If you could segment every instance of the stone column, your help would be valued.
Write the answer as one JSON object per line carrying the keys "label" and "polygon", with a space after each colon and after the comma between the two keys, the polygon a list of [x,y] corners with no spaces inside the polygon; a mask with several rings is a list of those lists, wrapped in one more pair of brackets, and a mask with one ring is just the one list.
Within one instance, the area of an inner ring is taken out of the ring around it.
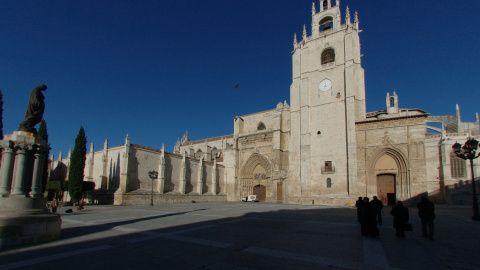
{"label": "stone column", "polygon": [[212,169],[212,184],[211,193],[214,195],[218,194],[217,193],[217,167],[216,160],[215,158],[214,163]]}
{"label": "stone column", "polygon": [[158,194],[163,194],[164,192],[165,174],[165,148],[163,143],[162,146],[160,159],[159,170],[159,179],[157,187],[157,190]]}
{"label": "stone column", "polygon": [[3,144],[0,147],[3,149],[1,161],[0,176],[0,196],[5,197],[9,195],[12,182],[12,175],[14,160],[15,151],[13,142],[8,141]]}
{"label": "stone column", "polygon": [[44,160],[45,158],[44,153],[44,149],[41,148],[43,147],[38,147],[37,151],[34,154],[35,158],[34,163],[33,175],[31,196],[35,198],[43,197],[43,193],[41,191],[42,178],[43,174]]}
{"label": "stone column", "polygon": [[186,178],[186,154],[184,151],[182,161],[180,174],[179,185],[178,192],[179,190],[180,194],[185,194]]}
{"label": "stone column", "polygon": [[203,159],[203,154],[202,157],[200,159],[198,171],[197,186],[197,193],[200,195],[204,194],[203,193]]}
{"label": "stone column", "polygon": [[114,196],[114,205],[122,205],[123,203],[123,194],[127,192],[128,190],[129,172],[129,168],[130,146],[130,139],[128,133],[125,140],[124,151],[122,155],[122,162],[121,171],[118,189],[115,191]]}
{"label": "stone column", "polygon": [[13,178],[13,185],[11,194],[14,195],[26,195],[25,189],[24,186],[26,166],[25,167],[26,163],[27,153],[29,149],[30,151],[31,145],[25,144],[17,144],[18,149],[17,152],[15,160],[15,168]]}

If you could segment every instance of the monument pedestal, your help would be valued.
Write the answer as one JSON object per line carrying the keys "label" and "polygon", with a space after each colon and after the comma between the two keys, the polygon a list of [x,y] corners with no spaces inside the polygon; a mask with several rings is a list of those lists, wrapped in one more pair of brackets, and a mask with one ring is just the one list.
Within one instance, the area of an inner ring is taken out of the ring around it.
{"label": "monument pedestal", "polygon": [[55,240],[60,237],[61,223],[60,215],[50,213],[46,206],[46,201],[41,190],[43,171],[43,166],[47,164],[46,155],[47,145],[38,135],[30,132],[17,131],[10,135],[5,135],[3,140],[0,140],[1,156],[0,179],[0,248],[40,243]]}

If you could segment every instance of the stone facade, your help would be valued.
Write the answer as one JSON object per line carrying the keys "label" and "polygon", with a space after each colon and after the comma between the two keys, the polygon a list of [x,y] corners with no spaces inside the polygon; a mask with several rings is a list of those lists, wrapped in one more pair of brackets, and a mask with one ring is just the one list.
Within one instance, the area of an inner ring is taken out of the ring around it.
{"label": "stone facade", "polygon": [[[452,157],[452,146],[455,141],[462,143],[469,137],[480,136],[478,113],[475,122],[462,122],[458,105],[454,116],[432,116],[420,109],[404,109],[399,107],[399,96],[395,93],[386,93],[385,110],[366,113],[365,77],[361,59],[359,21],[356,11],[352,19],[347,6],[343,20],[339,0],[334,7],[330,0],[321,0],[319,10],[313,3],[310,36],[305,25],[300,41],[294,35],[292,57],[292,83],[290,87],[290,105],[285,101],[272,110],[233,117],[234,134],[191,142],[187,133],[178,141],[172,153],[132,144],[126,141],[125,145],[109,148],[106,143],[103,150],[94,152],[92,146],[87,161],[85,180],[96,182],[98,196],[112,196],[111,201],[119,204],[144,202],[152,185],[147,171],[158,170],[160,177],[153,183],[158,202],[186,201],[190,198],[205,201],[239,201],[247,195],[256,194],[261,201],[312,204],[351,204],[360,196],[377,196],[386,204],[393,204],[397,199],[413,203],[421,196],[427,195],[437,202],[458,203],[469,203],[471,192],[467,187],[472,175],[467,164]],[[68,168],[68,158],[52,162],[51,179],[64,179]],[[442,124],[440,128],[431,123]]]}
{"label": "stone facade", "polygon": [[[163,149],[155,149],[130,143],[128,134],[124,145],[109,148],[106,140],[102,150],[95,152],[92,144],[88,153],[84,173],[84,181],[90,181],[95,183],[95,191],[88,194],[87,199],[94,203],[126,204],[145,203],[144,198],[152,193],[157,197],[165,195],[163,199],[155,199],[158,201],[175,202],[171,195],[184,196],[177,201],[183,201],[187,198],[194,198],[199,201],[225,201],[225,167],[215,161],[206,160],[202,157],[198,158],[167,152]],[[50,163],[50,181],[64,181],[68,179],[69,156],[64,159],[59,159]],[[152,181],[149,177],[148,171],[158,171],[158,178]],[[200,197],[203,195],[218,196],[224,199],[214,198],[208,199]],[[62,195],[64,200],[69,200],[68,193]]]}

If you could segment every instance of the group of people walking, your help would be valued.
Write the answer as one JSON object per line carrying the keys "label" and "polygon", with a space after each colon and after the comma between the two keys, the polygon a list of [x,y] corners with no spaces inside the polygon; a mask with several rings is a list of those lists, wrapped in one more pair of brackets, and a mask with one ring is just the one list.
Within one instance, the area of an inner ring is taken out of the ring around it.
{"label": "group of people walking", "polygon": [[382,201],[378,200],[376,196],[374,196],[371,202],[368,197],[359,197],[356,203],[357,211],[357,215],[358,221],[361,225],[361,234],[365,236],[369,235],[373,237],[378,237],[379,235],[377,224],[382,225],[382,212],[383,206]]}
{"label": "group of people walking", "polygon": [[[366,236],[379,237],[378,225],[382,225],[382,214],[383,204],[375,195],[371,201],[370,201],[368,197],[359,197],[356,202],[358,222],[361,224],[361,235]],[[431,240],[433,240],[434,225],[433,221],[435,217],[434,210],[435,212],[434,204],[429,201],[427,197],[421,197],[421,201],[417,204],[418,214],[421,220],[423,237],[427,237]],[[405,231],[410,230],[411,226],[409,222],[409,211],[407,207],[403,205],[403,201],[397,201],[396,205],[391,209],[390,213],[393,217],[393,226],[396,230],[396,237],[405,238]]]}

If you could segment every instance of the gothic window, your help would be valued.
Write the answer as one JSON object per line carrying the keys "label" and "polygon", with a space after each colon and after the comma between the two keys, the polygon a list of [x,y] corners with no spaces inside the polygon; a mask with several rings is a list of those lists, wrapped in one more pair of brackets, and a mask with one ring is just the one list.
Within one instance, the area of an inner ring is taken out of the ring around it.
{"label": "gothic window", "polygon": [[203,156],[203,152],[199,149],[198,149],[195,155],[195,158],[201,158]]}
{"label": "gothic window", "polygon": [[390,107],[394,107],[394,97],[390,97]]}
{"label": "gothic window", "polygon": [[325,64],[336,61],[335,60],[335,53],[333,49],[328,49],[324,51],[323,50],[321,57],[321,63],[322,65]]}
{"label": "gothic window", "polygon": [[332,186],[332,182],[331,178],[327,178],[326,181],[326,186],[327,188],[331,188]]}
{"label": "gothic window", "polygon": [[328,8],[328,4],[327,0],[324,0],[323,3],[323,10],[329,9]]}
{"label": "gothic window", "polygon": [[466,165],[465,160],[462,159],[456,156],[452,153],[451,157],[450,155],[450,160],[451,174],[452,178],[465,178],[466,176]]}
{"label": "gothic window", "polygon": [[260,122],[257,128],[257,130],[265,130],[266,129],[265,125],[261,122]]}

